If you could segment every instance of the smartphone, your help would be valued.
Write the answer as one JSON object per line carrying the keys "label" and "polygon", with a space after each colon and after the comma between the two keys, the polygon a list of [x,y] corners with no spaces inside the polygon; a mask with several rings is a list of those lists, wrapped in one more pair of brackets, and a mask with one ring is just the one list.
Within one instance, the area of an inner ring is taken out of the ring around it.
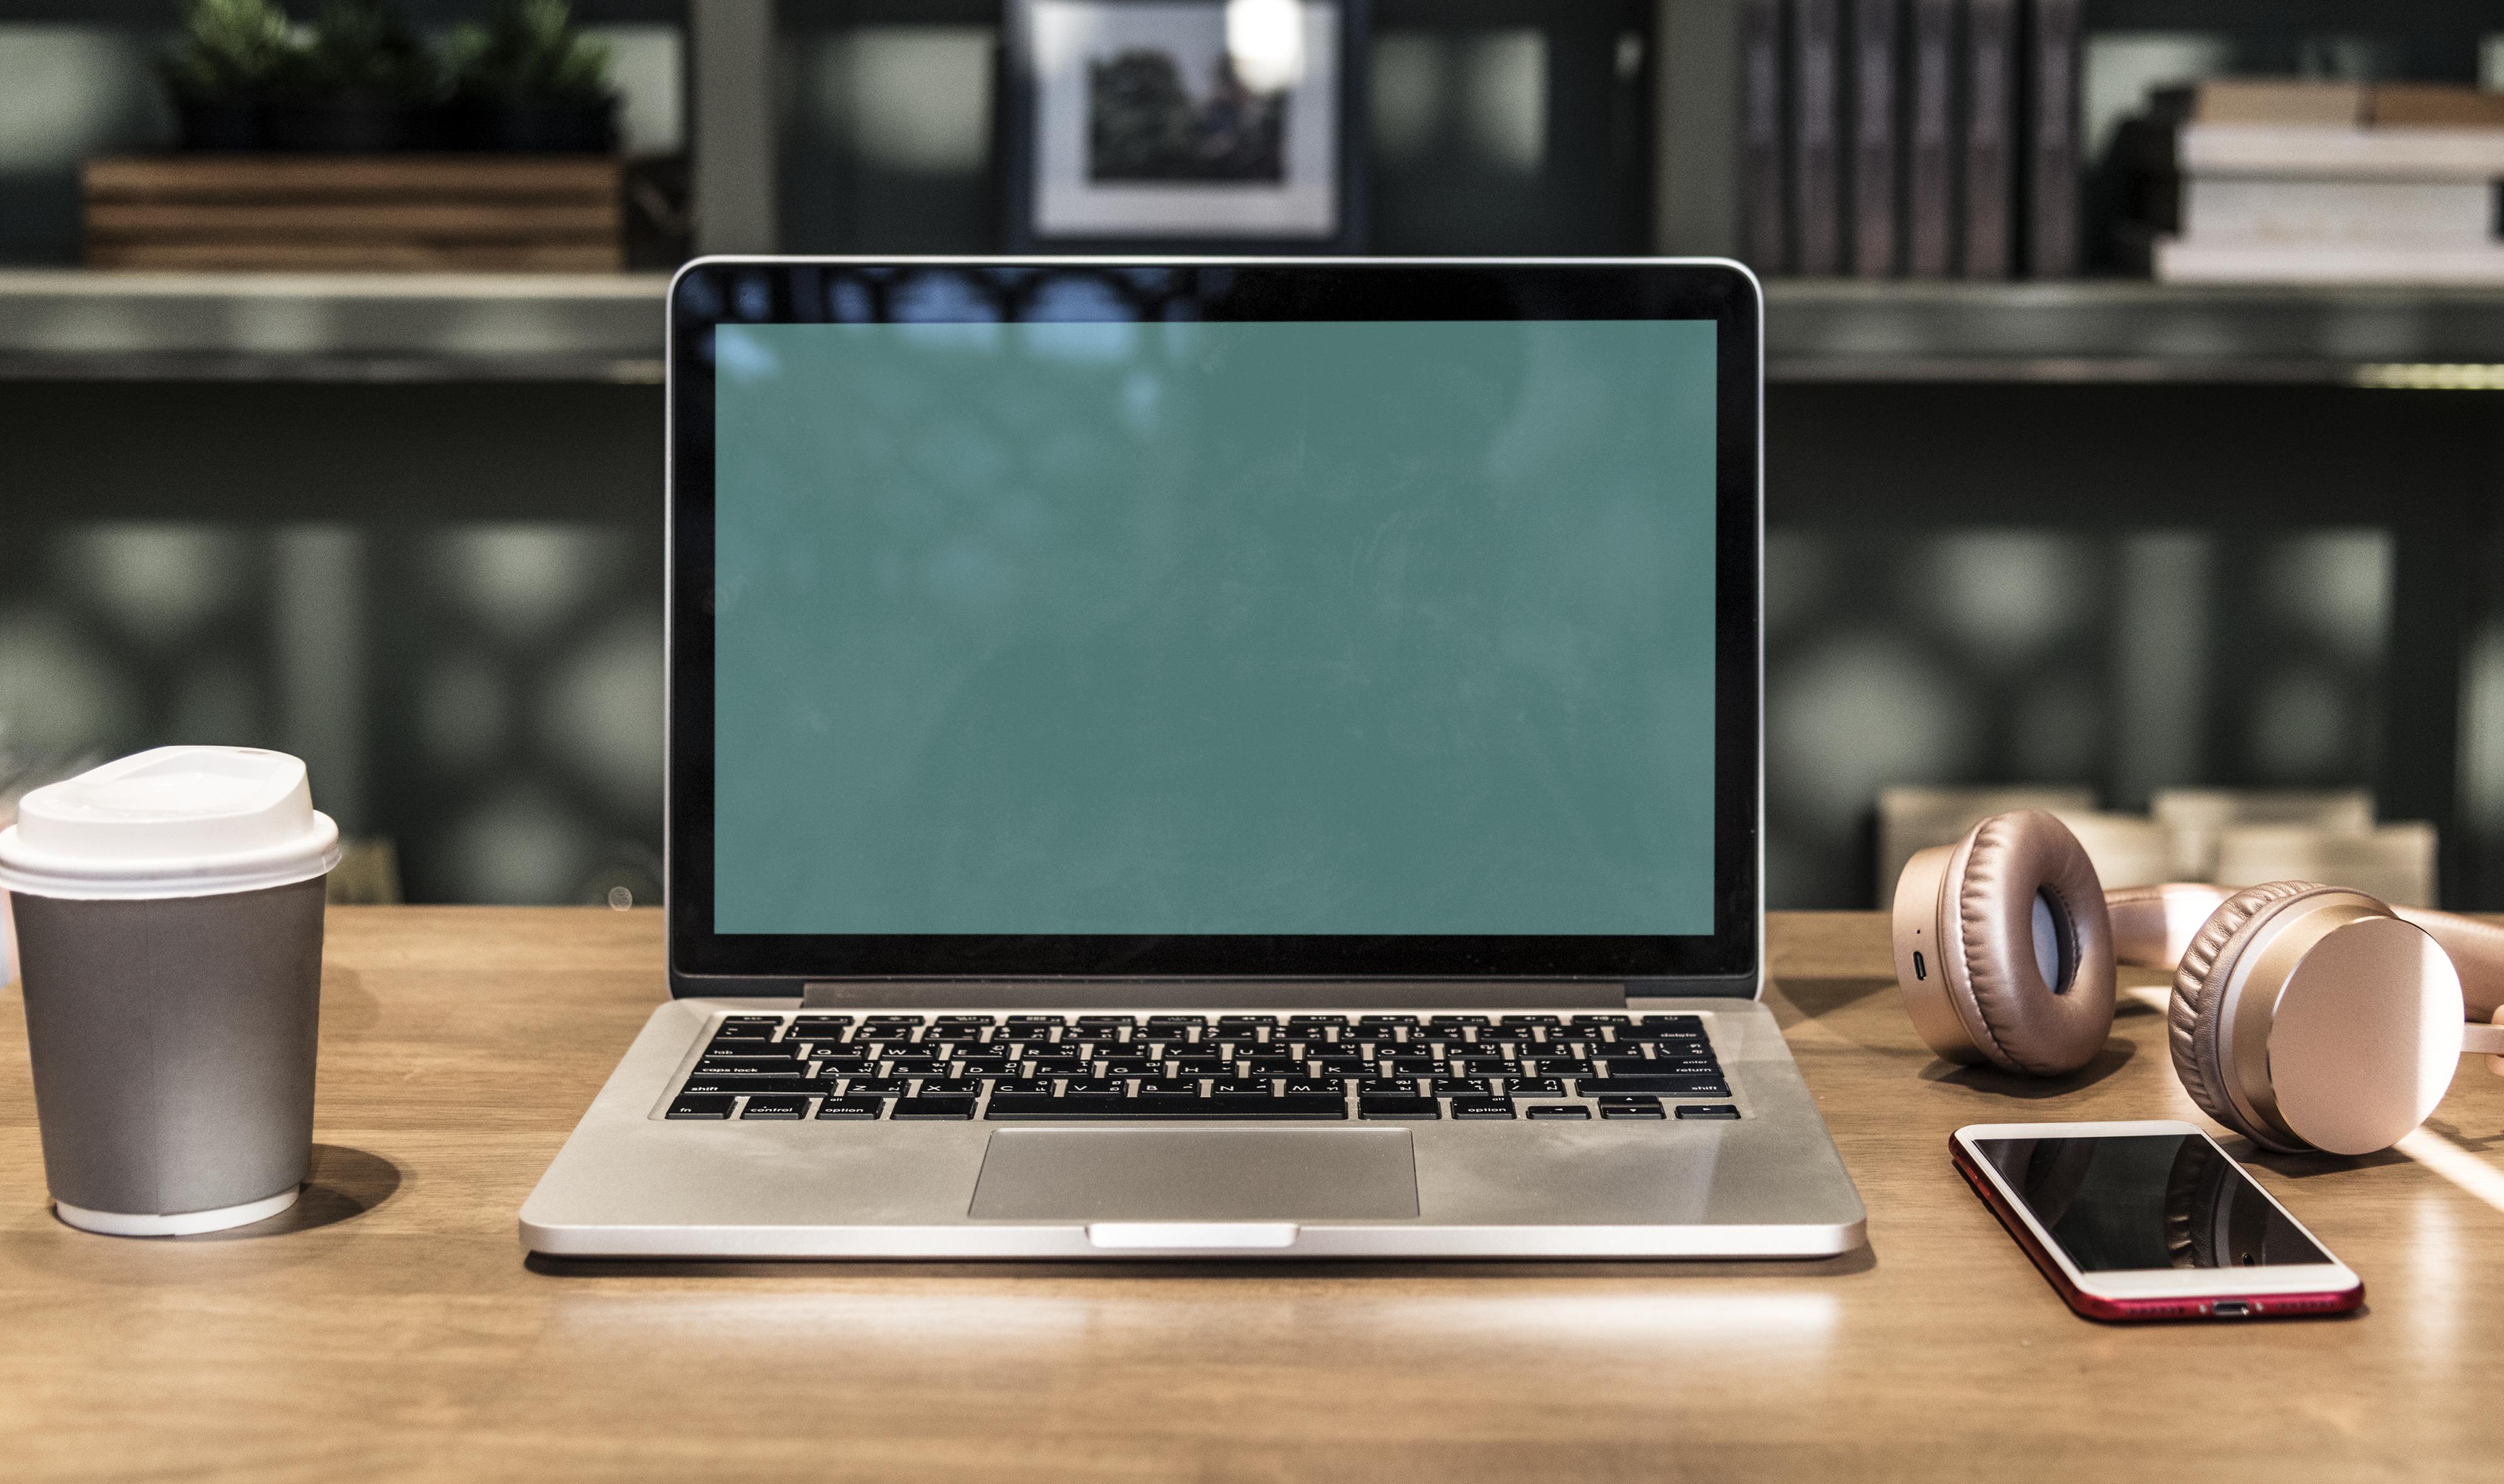
{"label": "smartphone", "polygon": [[2201,1129],[2180,1121],[1979,1124],[1958,1129],[1951,1139],[1954,1164],[2071,1308],[2091,1319],[2113,1321],[2261,1318],[2348,1312],[2362,1303],[2363,1285]]}

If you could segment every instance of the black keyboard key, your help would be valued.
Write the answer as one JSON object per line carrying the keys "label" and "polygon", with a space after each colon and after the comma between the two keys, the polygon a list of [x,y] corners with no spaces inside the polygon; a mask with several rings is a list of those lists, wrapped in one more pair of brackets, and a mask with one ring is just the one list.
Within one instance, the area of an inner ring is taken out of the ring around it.
{"label": "black keyboard key", "polygon": [[971,1027],[990,1027],[993,1022],[993,1018],[988,1015],[973,1015],[960,1014],[938,1016],[933,1022],[936,1026],[960,1028]]}
{"label": "black keyboard key", "polygon": [[1740,1118],[1739,1110],[1732,1104],[1703,1104],[1699,1105],[1682,1105],[1677,1108],[1675,1115],[1677,1119],[1724,1120],[1734,1121]]}
{"label": "black keyboard key", "polygon": [[1304,1095],[1325,1095],[1335,1098],[1344,1098],[1347,1083],[1339,1077],[1326,1077],[1319,1078],[1293,1078],[1286,1081],[1282,1089],[1288,1096]]}
{"label": "black keyboard key", "polygon": [[1147,1018],[1146,1025],[1153,1029],[1204,1027],[1208,1023],[1206,1017],[1196,1015],[1158,1015]]}
{"label": "black keyboard key", "polygon": [[840,1015],[800,1015],[791,1023],[792,1034],[832,1030],[839,1031],[852,1024],[852,1017]]}
{"label": "black keyboard key", "polygon": [[787,1041],[774,1041],[757,1038],[717,1036],[709,1044],[708,1054],[775,1056],[797,1055],[805,1043],[800,1037]]}
{"label": "black keyboard key", "polygon": [[1581,1096],[1606,1096],[1616,1093],[1637,1093],[1695,1097],[1727,1097],[1731,1089],[1719,1075],[1643,1073],[1599,1079],[1583,1078],[1577,1085]]}
{"label": "black keyboard key", "polygon": [[1404,1055],[1391,1058],[1390,1069],[1393,1076],[1430,1076],[1444,1075],[1447,1069],[1443,1058],[1429,1055]]}
{"label": "black keyboard key", "polygon": [[1340,1015],[1324,1015],[1302,1014],[1291,1016],[1288,1022],[1291,1028],[1302,1029],[1316,1027],[1345,1027],[1349,1022],[1347,1017]]}
{"label": "black keyboard key", "polygon": [[1318,1056],[1314,1058],[1323,1074],[1343,1077],[1373,1077],[1378,1072],[1378,1061],[1369,1057],[1346,1054]]}
{"label": "black keyboard key", "polygon": [[1489,1017],[1482,1015],[1440,1015],[1432,1018],[1428,1023],[1431,1028],[1441,1031],[1468,1027],[1481,1027],[1491,1024]]}
{"label": "black keyboard key", "polygon": [[1003,1079],[994,1083],[992,1088],[994,1095],[1007,1094],[1011,1095],[1027,1094],[1050,1095],[1054,1089],[1054,1081],[1048,1078],[1021,1078],[1017,1079]]}
{"label": "black keyboard key", "polygon": [[1526,1109],[1526,1117],[1532,1120],[1587,1120],[1590,1116],[1590,1110],[1578,1104],[1535,1104]]}
{"label": "black keyboard key", "polygon": [[1655,1096],[1617,1096],[1598,1099],[1601,1119],[1632,1119],[1658,1120],[1666,1118],[1661,1104]]}
{"label": "black keyboard key", "polygon": [[1559,1079],[1547,1077],[1507,1079],[1506,1093],[1512,1097],[1524,1097],[1539,1096],[1561,1097],[1566,1096],[1564,1085]]}
{"label": "black keyboard key", "polygon": [[1515,1065],[1500,1056],[1472,1056],[1453,1059],[1450,1065],[1454,1076],[1478,1077],[1509,1076],[1513,1072]]}
{"label": "black keyboard key", "polygon": [[1419,1023],[1417,1016],[1411,1015],[1374,1014],[1361,1017],[1358,1023],[1364,1027],[1404,1026],[1414,1026]]}
{"label": "black keyboard key", "polygon": [[1590,1062],[1579,1057],[1543,1056],[1534,1058],[1526,1058],[1519,1064],[1524,1075],[1549,1078],[1571,1076],[1588,1076],[1592,1070]]}
{"label": "black keyboard key", "polygon": [[798,1076],[731,1076],[698,1073],[690,1078],[681,1090],[681,1095],[710,1094],[714,1095],[748,1093],[768,1094],[803,1094],[827,1090],[825,1082]]}
{"label": "black keyboard key", "polygon": [[1376,1093],[1359,1095],[1359,1118],[1371,1120],[1433,1120],[1441,1117],[1437,1100],[1431,1096]]}
{"label": "black keyboard key", "polygon": [[1065,1023],[1062,1017],[1050,1015],[1028,1014],[1007,1016],[1005,1023],[1012,1026],[1044,1026],[1057,1027]]}
{"label": "black keyboard key", "polygon": [[1141,1090],[1130,1099],[1128,1111],[1136,1117],[1192,1116],[1205,1111],[1204,1102],[1195,1087],[1192,1091],[1161,1090]]}
{"label": "black keyboard key", "polygon": [[666,1116],[673,1120],[695,1120],[717,1121],[730,1119],[736,1098],[726,1095],[681,1095],[673,1102]]}
{"label": "black keyboard key", "polygon": [[1491,1089],[1486,1080],[1460,1078],[1443,1078],[1436,1080],[1432,1088],[1433,1093],[1438,1096],[1470,1097],[1491,1097]]}
{"label": "black keyboard key", "polygon": [[1525,1045],[1534,1043],[1537,1038],[1536,1032],[1528,1026],[1519,1026],[1509,1023],[1501,1027],[1483,1027],[1478,1030],[1475,1038],[1476,1044],[1483,1046],[1506,1045]]}
{"label": "black keyboard key", "polygon": [[1137,1025],[1136,1017],[1122,1015],[1087,1015],[1077,1017],[1075,1022],[1078,1026],[1090,1029],[1129,1028]]}
{"label": "black keyboard key", "polygon": [[1281,1023],[1275,1015],[1228,1015],[1219,1017],[1218,1023],[1221,1028],[1232,1029],[1242,1027],[1273,1027]]}
{"label": "black keyboard key", "polygon": [[1556,1026],[1561,1023],[1559,1017],[1546,1014],[1507,1015],[1500,1023],[1506,1027]]}
{"label": "black keyboard key", "polygon": [[993,1044],[1005,1044],[1017,1046],[1033,1046],[1050,1044],[1057,1030],[1052,1025],[1026,1025],[1013,1024],[1000,1029]]}
{"label": "black keyboard key", "polygon": [[974,1118],[977,1100],[974,1096],[956,1095],[931,1095],[917,1097],[902,1097],[897,1099],[889,1115],[890,1121],[962,1121]]}
{"label": "black keyboard key", "polygon": [[1165,1073],[1164,1060],[1132,1056],[1107,1057],[1102,1064],[1104,1077],[1114,1079],[1135,1077],[1161,1077]]}
{"label": "black keyboard key", "polygon": [[1078,1093],[1056,1097],[1026,1093],[1003,1093],[995,1091],[988,1105],[987,1119],[995,1120],[1033,1119],[1092,1119],[1117,1116],[1130,1100],[1119,1095],[1099,1093]]}
{"label": "black keyboard key", "polygon": [[1512,1104],[1505,1099],[1488,1097],[1454,1097],[1450,1104],[1450,1114],[1455,1121],[1468,1120],[1511,1120],[1515,1116]]}
{"label": "black keyboard key", "polygon": [[884,1105],[883,1099],[871,1096],[841,1096],[825,1098],[821,1101],[817,1116],[819,1121],[848,1120],[852,1121],[874,1120],[878,1118]]}
{"label": "black keyboard key", "polygon": [[924,1023],[922,1017],[908,1015],[877,1015],[863,1018],[860,1023],[863,1031],[884,1030],[902,1030],[909,1031],[920,1027]]}
{"label": "black keyboard key", "polygon": [[1307,1069],[1307,1063],[1300,1058],[1267,1055],[1245,1058],[1246,1075],[1256,1077],[1282,1077],[1303,1075]]}
{"label": "black keyboard key", "polygon": [[781,1017],[771,1016],[727,1016],[718,1023],[724,1027],[736,1026],[762,1027],[769,1032],[780,1028],[784,1022]]}
{"label": "black keyboard key", "polygon": [[918,1096],[925,1098],[935,1096],[979,1096],[985,1086],[981,1080],[972,1078],[942,1079],[938,1078],[923,1078],[921,1083]]}
{"label": "black keyboard key", "polygon": [[1137,1089],[1141,1094],[1152,1093],[1178,1093],[1196,1096],[1200,1090],[1200,1079],[1196,1077],[1170,1077],[1155,1076],[1142,1079]]}
{"label": "black keyboard key", "polygon": [[1413,1080],[1402,1079],[1374,1079],[1361,1083],[1358,1089],[1360,1095],[1400,1095],[1412,1096],[1419,1095],[1418,1084]]}
{"label": "black keyboard key", "polygon": [[794,1058],[748,1058],[717,1057],[709,1055],[701,1060],[696,1070],[701,1075],[766,1076],[789,1076],[800,1075]]}
{"label": "black keyboard key", "polygon": [[810,1099],[806,1096],[790,1095],[749,1096],[742,1115],[743,1120],[799,1121],[807,1117]]}
{"label": "black keyboard key", "polygon": [[901,1095],[906,1090],[904,1079],[891,1077],[852,1077],[846,1082],[845,1089],[846,1095],[887,1096]]}
{"label": "black keyboard key", "polygon": [[1113,1077],[1096,1078],[1089,1077],[1073,1077],[1067,1080],[1066,1092],[1075,1095],[1079,1094],[1121,1095],[1127,1093],[1127,1080]]}
{"label": "black keyboard key", "polygon": [[1272,1093],[1272,1080],[1267,1077],[1247,1077],[1239,1079],[1230,1079],[1219,1082],[1213,1090],[1230,1094],[1267,1096]]}
{"label": "black keyboard key", "polygon": [[1699,1017],[1690,1015],[1647,1017],[1638,1021],[1638,1028],[1647,1031],[1658,1031],[1700,1036],[1704,1034],[1704,1025]]}
{"label": "black keyboard key", "polygon": [[1585,1014],[1573,1016],[1568,1023],[1575,1028],[1586,1028],[1608,1026],[1630,1026],[1633,1018],[1624,1015],[1607,1015]]}
{"label": "black keyboard key", "polygon": [[1240,1092],[1216,1092],[1207,1100],[1205,1116],[1304,1120],[1342,1120],[1346,1117],[1344,1100],[1337,1094],[1297,1093],[1274,1095]]}

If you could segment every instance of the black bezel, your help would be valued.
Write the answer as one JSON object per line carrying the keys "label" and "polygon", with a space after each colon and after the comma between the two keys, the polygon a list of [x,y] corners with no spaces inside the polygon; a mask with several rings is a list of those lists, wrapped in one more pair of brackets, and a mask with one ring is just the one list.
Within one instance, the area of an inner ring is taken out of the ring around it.
{"label": "black bezel", "polygon": [[[1719,980],[1721,992],[1752,990],[1759,963],[1761,294],[1744,267],[1714,260],[1077,259],[703,259],[680,271],[669,297],[669,682],[666,882],[670,969],[674,993],[788,993],[800,983],[849,980],[1217,979],[1399,981]],[[713,932],[713,390],[710,356],[689,353],[715,324],[824,322],[835,298],[884,318],[894,286],[934,272],[972,281],[1009,318],[1048,276],[1093,275],[1144,315],[1180,296],[1204,318],[1244,320],[1712,319],[1719,327],[1715,930],[1710,936],[1321,936],[722,935]]]}

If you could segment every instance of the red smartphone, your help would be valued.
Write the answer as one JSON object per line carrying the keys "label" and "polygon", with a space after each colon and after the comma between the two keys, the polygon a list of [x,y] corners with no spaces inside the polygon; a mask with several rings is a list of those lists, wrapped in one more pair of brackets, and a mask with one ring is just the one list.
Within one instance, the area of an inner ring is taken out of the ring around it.
{"label": "red smartphone", "polygon": [[1951,1136],[1954,1164],[2071,1308],[2092,1320],[2119,1321],[2261,1318],[2350,1312],[2362,1302],[2363,1285],[2201,1129],[2179,1121],[1968,1125]]}

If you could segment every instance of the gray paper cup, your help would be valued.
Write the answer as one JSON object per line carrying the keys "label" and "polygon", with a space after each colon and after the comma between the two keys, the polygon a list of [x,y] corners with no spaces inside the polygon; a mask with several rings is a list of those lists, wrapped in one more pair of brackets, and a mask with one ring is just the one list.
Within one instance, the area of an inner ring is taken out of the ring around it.
{"label": "gray paper cup", "polygon": [[127,758],[25,797],[17,826],[0,834],[0,883],[10,887],[48,1183],[59,1217],[73,1226],[113,1235],[183,1235],[258,1222],[292,1205],[309,1170],[326,876],[337,859],[336,827],[311,809],[302,764],[282,754],[225,748],[166,748]]}

